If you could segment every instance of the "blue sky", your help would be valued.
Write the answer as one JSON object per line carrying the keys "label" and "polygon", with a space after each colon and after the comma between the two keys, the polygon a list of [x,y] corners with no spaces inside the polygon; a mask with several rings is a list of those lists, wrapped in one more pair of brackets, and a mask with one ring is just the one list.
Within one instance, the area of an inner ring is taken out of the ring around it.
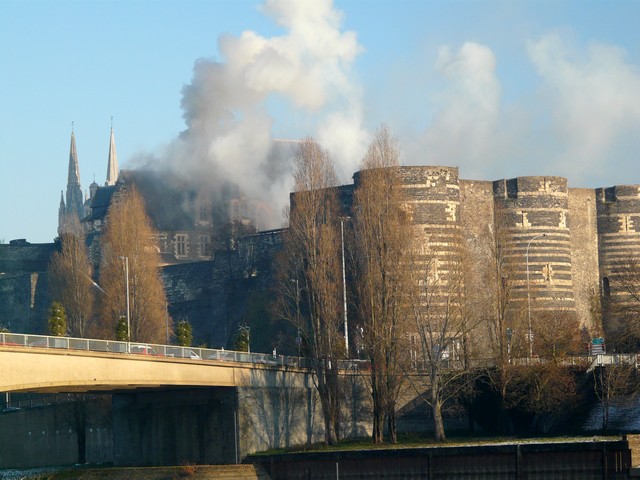
{"label": "blue sky", "polygon": [[[291,183],[287,164],[277,168],[265,161],[271,138],[297,139],[312,135],[331,152],[343,181],[349,182],[375,129],[386,122],[401,144],[403,164],[460,166],[460,178],[490,180],[525,175],[558,175],[567,177],[571,187],[595,187],[639,183],[640,119],[640,1],[367,1],[363,0],[309,1],[205,1],[185,0],[59,1],[0,0],[0,241],[26,237],[30,242],[48,242],[55,238],[60,191],[65,189],[71,125],[74,121],[82,186],[105,181],[110,126],[112,117],[121,169],[146,164],[171,164],[178,170],[197,174],[202,163],[209,165],[208,175],[233,179],[280,211]],[[275,217],[265,227],[277,226]]]}

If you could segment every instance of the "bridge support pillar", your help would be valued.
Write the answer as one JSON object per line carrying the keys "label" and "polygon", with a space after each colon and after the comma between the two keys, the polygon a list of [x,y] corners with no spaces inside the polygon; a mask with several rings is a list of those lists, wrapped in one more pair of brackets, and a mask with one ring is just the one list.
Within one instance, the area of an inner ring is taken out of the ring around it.
{"label": "bridge support pillar", "polygon": [[235,463],[235,447],[234,422],[237,398],[235,388],[221,387],[181,389],[159,391],[141,391],[114,394],[112,402],[113,412],[114,465],[121,466],[199,464],[226,464]]}

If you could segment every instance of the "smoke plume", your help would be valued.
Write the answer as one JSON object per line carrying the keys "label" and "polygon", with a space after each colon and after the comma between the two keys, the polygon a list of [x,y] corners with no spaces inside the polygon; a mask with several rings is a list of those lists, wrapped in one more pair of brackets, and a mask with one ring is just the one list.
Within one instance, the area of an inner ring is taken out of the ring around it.
{"label": "smoke plume", "polygon": [[187,177],[211,186],[221,185],[227,182],[238,185],[245,195],[269,207],[266,220],[262,212],[263,229],[280,225],[282,208],[287,202],[291,184],[291,168],[294,143],[274,141],[272,130],[274,121],[266,105],[275,103],[281,108],[305,120],[307,131],[297,132],[301,137],[312,136],[336,153],[335,158],[344,173],[353,173],[353,158],[359,159],[365,147],[367,135],[362,126],[359,89],[350,78],[350,66],[361,50],[354,32],[341,32],[341,14],[333,8],[331,0],[266,0],[261,10],[285,30],[282,35],[266,38],[253,31],[244,31],[240,36],[224,35],[217,40],[220,59],[199,59],[195,63],[191,82],[183,88],[181,105],[186,128],[159,158],[153,158],[153,168],[168,168],[178,177]]}

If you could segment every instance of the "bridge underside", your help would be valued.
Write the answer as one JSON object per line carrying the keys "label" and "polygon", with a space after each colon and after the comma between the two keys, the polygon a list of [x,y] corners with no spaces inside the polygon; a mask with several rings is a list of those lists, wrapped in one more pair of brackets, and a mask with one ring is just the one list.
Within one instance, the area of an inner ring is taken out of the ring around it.
{"label": "bridge underside", "polygon": [[36,408],[14,408],[0,413],[0,468],[28,468],[81,463],[107,463],[122,466],[201,464],[227,464],[236,463],[235,453],[241,444],[237,428],[237,389],[232,387],[187,388],[153,391],[142,390],[116,393],[109,395],[82,395],[70,400],[42,405]]}

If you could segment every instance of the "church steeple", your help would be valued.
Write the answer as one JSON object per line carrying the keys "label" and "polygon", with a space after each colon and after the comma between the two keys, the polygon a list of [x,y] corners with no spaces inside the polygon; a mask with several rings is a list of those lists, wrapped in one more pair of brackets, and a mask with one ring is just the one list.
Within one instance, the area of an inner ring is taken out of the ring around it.
{"label": "church steeple", "polygon": [[109,150],[108,161],[107,174],[105,186],[114,185],[118,178],[118,165],[114,133],[113,126],[112,124],[111,128]]}
{"label": "church steeple", "polygon": [[79,224],[78,222],[84,217],[83,195],[80,183],[79,166],[75,139],[75,135],[72,123],[71,141],[68,168],[68,178],[66,192],[66,205],[61,201],[60,208],[64,208],[64,215],[59,215],[59,222],[58,231],[61,233],[70,229],[72,225]]}
{"label": "church steeple", "polygon": [[68,185],[67,189],[70,185],[80,185],[79,167],[76,148],[75,135],[72,126],[71,138],[71,142],[69,159],[68,172]]}

